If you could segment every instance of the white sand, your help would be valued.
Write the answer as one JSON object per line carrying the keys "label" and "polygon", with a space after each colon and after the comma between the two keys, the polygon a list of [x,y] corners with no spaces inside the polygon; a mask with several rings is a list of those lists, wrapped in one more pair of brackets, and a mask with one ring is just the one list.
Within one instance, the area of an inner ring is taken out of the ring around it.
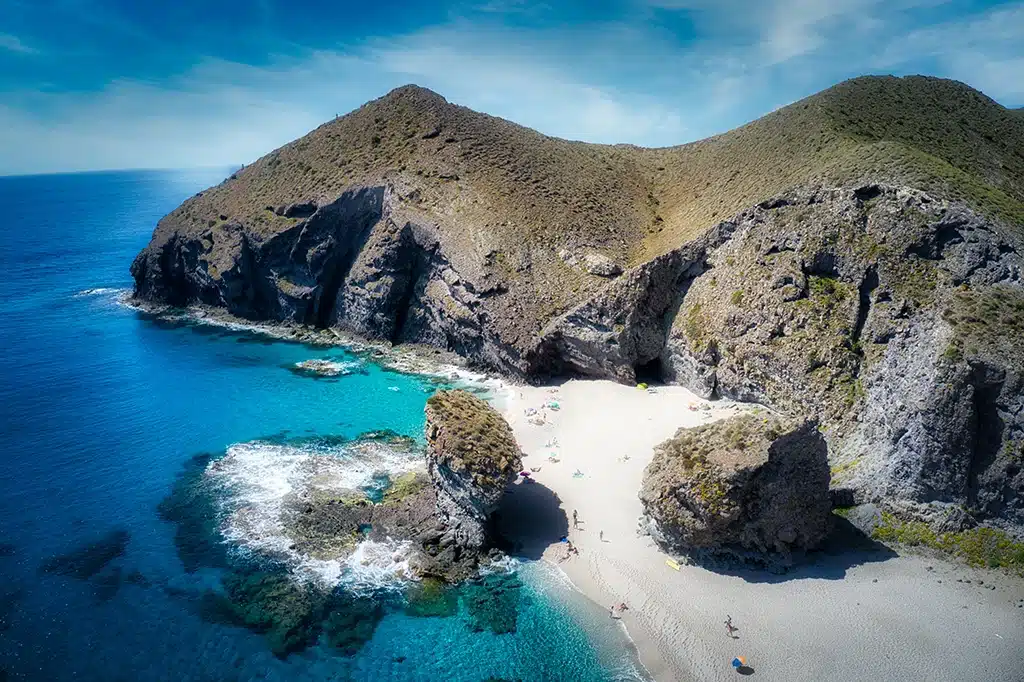
{"label": "white sand", "polygon": [[[606,607],[624,600],[630,607],[621,620],[636,643],[642,660],[656,680],[715,680],[739,677],[729,663],[735,655],[746,657],[758,680],[951,680],[1024,680],[1024,608],[1016,608],[1024,593],[1021,581],[919,557],[895,557],[885,551],[836,551],[782,577],[753,571],[731,576],[688,565],[674,571],[650,538],[637,534],[641,506],[637,493],[653,447],[681,427],[706,423],[744,408],[716,401],[710,411],[687,409],[705,403],[681,387],[658,387],[655,394],[605,381],[570,381],[553,393],[548,388],[516,387],[504,406],[529,467],[542,467],[534,476],[539,485],[516,485],[504,524],[525,544],[525,552],[557,563],[583,593]],[[546,425],[531,425],[523,409],[540,406],[552,398],[560,403],[560,411],[546,410]],[[568,525],[570,539],[580,548],[580,555],[562,563],[566,545],[557,541]],[[727,613],[739,629],[735,640],[727,638],[724,623]],[[574,508],[582,521],[580,530],[570,530]],[[547,461],[550,452],[557,453],[558,464]],[[558,447],[544,447],[554,437]]]}

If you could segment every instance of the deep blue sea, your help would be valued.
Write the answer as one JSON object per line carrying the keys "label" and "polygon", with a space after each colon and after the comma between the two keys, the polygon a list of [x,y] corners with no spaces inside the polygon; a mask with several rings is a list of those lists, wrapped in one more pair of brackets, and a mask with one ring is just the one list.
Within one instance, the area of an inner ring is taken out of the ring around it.
{"label": "deep blue sea", "polygon": [[[349,563],[291,555],[277,522],[281,507],[301,486],[341,484],[374,489],[411,464],[417,453],[390,444],[395,434],[421,439],[424,402],[437,385],[427,379],[386,370],[347,352],[267,339],[243,330],[158,321],[118,302],[131,285],[128,264],[148,240],[157,221],[188,196],[223,179],[229,169],[184,172],[121,172],[0,178],[0,270],[5,276],[0,313],[0,680],[218,680],[575,680],[636,680],[634,654],[618,624],[570,589],[554,570],[541,564],[522,563],[514,576],[441,595],[421,609],[410,609],[400,591],[401,555],[394,547],[365,545]],[[295,372],[295,362],[329,359],[349,373],[328,380]]]}

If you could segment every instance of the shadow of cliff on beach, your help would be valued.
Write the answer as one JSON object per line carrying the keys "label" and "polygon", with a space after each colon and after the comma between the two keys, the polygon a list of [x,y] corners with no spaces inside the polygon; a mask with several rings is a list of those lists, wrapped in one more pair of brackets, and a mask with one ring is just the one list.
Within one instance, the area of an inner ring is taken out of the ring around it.
{"label": "shadow of cliff on beach", "polygon": [[795,564],[786,570],[760,567],[732,559],[711,558],[698,560],[692,563],[712,572],[739,577],[750,583],[777,583],[805,579],[816,579],[839,580],[845,578],[849,569],[865,564],[885,561],[899,556],[896,552],[866,535],[849,521],[841,517],[835,517],[832,531],[818,548],[795,560]]}
{"label": "shadow of cliff on beach", "polygon": [[493,518],[494,527],[501,549],[515,557],[536,560],[541,558],[546,548],[568,534],[568,519],[561,507],[561,500],[551,489],[538,482],[517,482],[508,488]]}

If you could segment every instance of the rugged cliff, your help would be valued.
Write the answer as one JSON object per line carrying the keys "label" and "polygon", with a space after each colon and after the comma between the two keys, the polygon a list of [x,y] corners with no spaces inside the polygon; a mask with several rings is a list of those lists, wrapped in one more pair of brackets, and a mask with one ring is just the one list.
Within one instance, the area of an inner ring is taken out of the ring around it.
{"label": "rugged cliff", "polygon": [[829,469],[826,444],[814,421],[791,423],[766,413],[740,415],[722,422],[679,431],[656,449],[652,462],[647,467],[640,493],[653,535],[668,549],[683,552],[700,559],[722,555],[783,567],[793,562],[794,555],[813,548],[824,539],[831,527],[831,506],[829,496]]}
{"label": "rugged cliff", "polygon": [[623,275],[597,296],[554,323],[545,338],[559,357],[579,373],[629,379],[638,367],[689,387],[707,397],[719,395],[766,404],[789,413],[820,417],[832,452],[833,486],[850,488],[856,501],[883,501],[906,513],[928,516],[947,504],[959,508],[965,521],[994,518],[1018,527],[1024,523],[1024,477],[1022,473],[1024,342],[1024,258],[1017,233],[985,220],[960,205],[944,203],[917,191],[872,185],[852,190],[803,190],[769,200],[715,227],[705,237]]}
{"label": "rugged cliff", "polygon": [[578,374],[632,382],[639,376],[685,384],[699,393],[759,401],[784,412],[819,416],[829,444],[834,486],[848,488],[855,500],[875,500],[911,517],[956,508],[963,523],[986,520],[1024,528],[1022,369],[1022,264],[1024,224],[1024,120],[962,84],[926,78],[868,78],[849,81],[717,138],[661,150],[569,143],[457,106],[422,88],[403,87],[259,160],[166,216],[132,266],[138,300],[156,304],[220,306],[241,317],[335,328],[397,343],[424,343],[454,351],[480,366],[526,378]]}
{"label": "rugged cliff", "polygon": [[427,457],[429,475],[437,492],[437,506],[440,517],[446,526],[440,547],[451,547],[457,552],[463,550],[480,550],[489,544],[491,518],[507,488],[517,477],[522,467],[521,453],[509,426],[502,416],[484,401],[465,391],[439,391],[428,400],[426,409],[428,450]]}

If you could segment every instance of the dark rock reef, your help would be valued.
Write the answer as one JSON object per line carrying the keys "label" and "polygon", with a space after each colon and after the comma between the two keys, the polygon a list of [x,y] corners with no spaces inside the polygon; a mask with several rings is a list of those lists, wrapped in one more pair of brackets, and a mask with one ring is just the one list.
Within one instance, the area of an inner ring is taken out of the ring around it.
{"label": "dark rock reef", "polygon": [[[515,631],[519,606],[519,580],[498,570],[479,570],[499,553],[493,549],[489,518],[520,467],[519,450],[505,421],[489,405],[466,391],[440,391],[427,405],[427,432],[430,443],[422,467],[353,491],[313,485],[283,498],[279,529],[290,542],[289,552],[226,552],[221,527],[225,512],[219,496],[225,492],[205,475],[225,461],[203,454],[188,461],[167,498],[157,506],[161,518],[176,525],[175,545],[187,573],[210,567],[221,572],[221,589],[197,592],[167,587],[168,592],[185,599],[205,621],[247,628],[264,635],[273,654],[283,658],[322,641],[343,655],[355,655],[370,638],[386,613],[400,609],[417,617],[448,617],[465,610],[469,627],[501,634]],[[392,590],[376,591],[296,579],[294,558],[344,561],[363,539],[387,543],[394,562],[406,558],[412,573],[405,598]],[[46,563],[43,570],[87,579],[123,553],[128,534],[116,534]],[[345,445],[347,456],[372,455],[377,448],[414,457],[421,451],[413,439],[379,430],[354,440],[330,439],[336,445]]]}
{"label": "dark rock reef", "polygon": [[741,415],[717,423],[679,431],[656,449],[654,458],[646,469],[640,494],[653,536],[668,550],[686,554],[697,559],[725,556],[785,567],[806,550],[812,549],[827,536],[831,526],[831,505],[829,495],[829,471],[826,442],[812,421],[790,422],[763,412]]}
{"label": "dark rock reef", "polygon": [[46,560],[40,567],[42,573],[71,577],[81,580],[89,580],[99,575],[114,561],[123,556],[130,540],[130,533],[123,529],[116,529],[93,541],[85,543],[68,553],[54,556]]}

